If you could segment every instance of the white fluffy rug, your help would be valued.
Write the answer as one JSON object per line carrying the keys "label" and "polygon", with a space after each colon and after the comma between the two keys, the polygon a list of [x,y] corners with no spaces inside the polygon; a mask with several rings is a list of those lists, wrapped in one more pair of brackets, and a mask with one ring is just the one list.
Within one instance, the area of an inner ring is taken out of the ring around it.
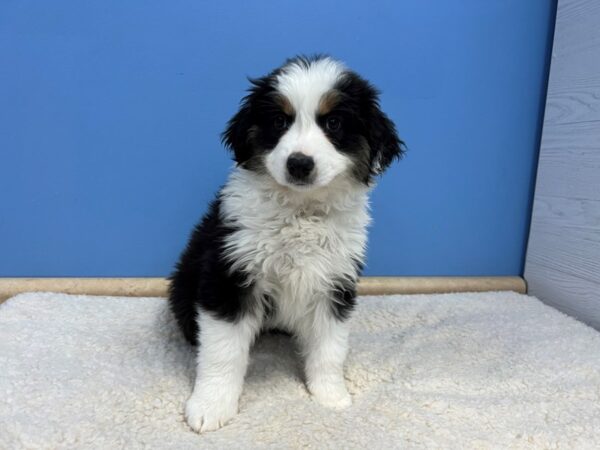
{"label": "white fluffy rug", "polygon": [[201,435],[191,432],[183,420],[183,406],[192,386],[193,353],[180,336],[162,299],[77,296],[47,293],[20,294],[0,306],[0,448],[95,448],[102,449],[125,448],[189,449],[206,448],[508,448],[600,448],[600,334],[530,297],[509,293],[363,297],[354,318],[345,376],[354,404],[342,412],[330,411],[312,402],[302,382],[300,366],[287,336],[269,335],[260,339],[254,348],[238,416],[221,430]]}

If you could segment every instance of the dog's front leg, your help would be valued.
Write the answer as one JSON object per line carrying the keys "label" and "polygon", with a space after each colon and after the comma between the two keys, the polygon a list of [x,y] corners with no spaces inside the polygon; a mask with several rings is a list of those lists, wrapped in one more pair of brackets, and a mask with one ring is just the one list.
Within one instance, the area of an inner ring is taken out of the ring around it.
{"label": "dog's front leg", "polygon": [[348,348],[348,325],[346,321],[337,319],[327,312],[320,315],[317,311],[317,316],[313,318],[311,326],[306,328],[301,337],[305,358],[305,372],[308,389],[317,401],[325,406],[338,409],[345,408],[351,404],[351,398],[347,391],[344,380],[343,367]]}
{"label": "dog's front leg", "polygon": [[238,401],[242,390],[249,357],[249,350],[260,326],[259,320],[254,317],[247,315],[234,322],[213,318],[210,313],[200,311],[198,319],[199,327],[199,335],[196,378],[193,392],[186,405],[186,419],[191,428],[198,432],[216,430],[238,413]]}

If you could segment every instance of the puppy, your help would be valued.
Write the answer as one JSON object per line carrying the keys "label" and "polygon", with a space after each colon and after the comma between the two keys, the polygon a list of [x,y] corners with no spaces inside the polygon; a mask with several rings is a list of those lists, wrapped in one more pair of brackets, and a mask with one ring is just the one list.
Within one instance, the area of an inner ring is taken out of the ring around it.
{"label": "puppy", "polygon": [[383,172],[403,150],[394,125],[380,109],[377,90],[368,82],[339,62],[328,57],[295,57],[263,78],[251,80],[252,86],[222,135],[224,145],[232,150],[236,166],[192,235],[170,279],[170,306],[186,339],[198,348],[195,386],[185,408],[187,423],[197,432],[217,430],[236,414],[252,342],[261,330],[276,329],[286,330],[297,340],[304,358],[306,385],[314,399],[327,407],[342,408],[352,404],[344,382],[343,367],[348,347],[348,320],[355,303],[357,281],[365,255],[369,217],[368,196],[375,177]]}

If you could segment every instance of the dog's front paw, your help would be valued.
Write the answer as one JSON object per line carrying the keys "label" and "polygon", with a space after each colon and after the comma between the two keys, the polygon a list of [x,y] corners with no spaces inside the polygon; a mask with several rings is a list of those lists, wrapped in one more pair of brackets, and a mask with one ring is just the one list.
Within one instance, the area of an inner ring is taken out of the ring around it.
{"label": "dog's front paw", "polygon": [[317,402],[326,407],[336,409],[343,409],[350,406],[352,402],[349,394],[343,382],[337,383],[325,382],[323,383],[312,383],[309,388],[310,391]]}
{"label": "dog's front paw", "polygon": [[210,400],[201,395],[192,395],[186,404],[185,413],[186,420],[189,426],[195,431],[199,433],[216,430],[222,427],[232,418],[238,413],[238,405],[236,401],[221,399],[217,400],[213,399]]}

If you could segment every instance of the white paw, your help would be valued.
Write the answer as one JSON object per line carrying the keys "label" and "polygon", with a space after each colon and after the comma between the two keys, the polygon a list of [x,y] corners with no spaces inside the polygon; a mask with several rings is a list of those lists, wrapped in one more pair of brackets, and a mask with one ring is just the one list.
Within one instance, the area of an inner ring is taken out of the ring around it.
{"label": "white paw", "polygon": [[343,382],[339,383],[314,383],[308,388],[317,402],[326,407],[336,409],[342,409],[348,407],[352,404],[351,398]]}
{"label": "white paw", "polygon": [[237,401],[226,400],[222,399],[216,400],[217,399],[208,400],[200,395],[192,395],[186,404],[185,413],[186,420],[189,426],[195,431],[199,433],[216,430],[222,427],[232,418],[238,413],[238,406]]}

